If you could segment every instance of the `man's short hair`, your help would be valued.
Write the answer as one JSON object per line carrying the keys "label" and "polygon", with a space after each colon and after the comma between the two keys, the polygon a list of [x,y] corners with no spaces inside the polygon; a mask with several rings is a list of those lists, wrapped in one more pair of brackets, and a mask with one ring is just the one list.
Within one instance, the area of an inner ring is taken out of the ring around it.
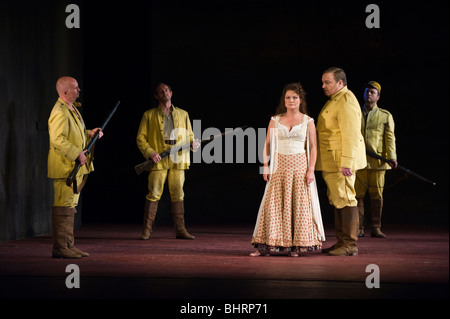
{"label": "man's short hair", "polygon": [[330,67],[323,72],[323,74],[328,73],[333,73],[336,82],[339,82],[337,81],[342,80],[345,87],[347,84],[347,80],[345,72],[343,69],[336,67]]}
{"label": "man's short hair", "polygon": [[155,87],[154,89],[154,93],[157,94],[158,92],[157,93],[158,88],[162,85],[166,85],[169,89],[172,93],[172,91],[171,86],[163,82],[159,82]]}

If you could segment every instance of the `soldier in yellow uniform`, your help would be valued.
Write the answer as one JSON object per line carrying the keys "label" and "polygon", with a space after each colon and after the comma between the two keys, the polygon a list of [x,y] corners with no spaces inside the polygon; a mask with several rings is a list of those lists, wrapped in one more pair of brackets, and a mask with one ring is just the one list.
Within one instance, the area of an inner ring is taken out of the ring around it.
{"label": "soldier in yellow uniform", "polygon": [[320,170],[327,185],[327,193],[330,204],[334,207],[335,224],[337,243],[331,247],[322,251],[334,256],[349,255],[357,255],[358,251],[356,243],[358,238],[358,228],[359,224],[355,185],[356,171],[366,166],[366,159],[364,141],[361,132],[361,111],[359,103],[353,93],[348,89],[345,71],[339,68],[333,67],[324,71],[322,75],[322,86],[324,93],[329,99],[320,112],[317,123],[318,147],[318,156],[316,164],[316,170]]}
{"label": "soldier in yellow uniform", "polygon": [[[72,187],[66,186],[66,179],[73,170],[76,159],[82,165],[76,177],[78,185],[81,185],[86,175],[93,171],[92,155],[86,156],[84,149],[100,128],[92,130],[87,130],[81,115],[77,108],[81,105],[75,101],[79,97],[80,89],[76,80],[71,77],[64,76],[58,79],[56,86],[59,97],[54,106],[48,119],[49,139],[50,144],[48,156],[48,177],[53,179],[54,191],[54,203],[52,209],[52,236],[53,242],[52,257],[57,258],[78,258],[90,256],[87,252],[83,252],[74,246],[74,217],[80,194],[74,194]],[[103,132],[99,131],[99,138],[103,136]]]}
{"label": "soldier in yellow uniform", "polygon": [[158,106],[145,112],[141,120],[137,136],[137,144],[140,151],[147,160],[151,159],[156,163],[150,168],[148,179],[148,188],[149,192],[146,197],[143,228],[141,239],[149,239],[164,185],[167,178],[171,202],[171,211],[176,231],[176,238],[183,239],[194,239],[195,237],[188,233],[185,227],[184,196],[183,186],[185,179],[185,170],[189,168],[190,164],[189,150],[185,150],[169,156],[161,157],[161,153],[170,149],[175,146],[191,143],[191,147],[194,151],[201,145],[194,138],[188,112],[174,106],[171,101],[173,92],[167,84],[159,83],[155,90],[155,97],[159,103]]}
{"label": "soldier in yellow uniform", "polygon": [[356,196],[358,201],[359,219],[360,223],[359,230],[359,237],[364,236],[364,199],[367,192],[370,196],[371,232],[371,237],[384,238],[387,236],[381,232],[381,219],[383,203],[383,192],[385,181],[385,172],[392,167],[397,168],[397,163],[396,148],[393,117],[387,110],[379,108],[377,104],[380,97],[381,86],[377,81],[372,81],[367,84],[364,94],[364,99],[365,103],[362,109],[362,124],[361,128],[365,141],[366,148],[374,152],[379,155],[392,161],[392,165],[375,158],[367,156],[367,167],[357,172],[356,186]]}

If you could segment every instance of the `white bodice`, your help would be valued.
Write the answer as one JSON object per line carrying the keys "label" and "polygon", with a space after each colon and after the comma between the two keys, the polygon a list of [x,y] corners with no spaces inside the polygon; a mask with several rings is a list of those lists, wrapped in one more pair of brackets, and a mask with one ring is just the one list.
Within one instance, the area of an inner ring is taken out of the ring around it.
{"label": "white bodice", "polygon": [[296,125],[289,130],[289,128],[279,122],[279,116],[275,119],[276,123],[277,130],[278,136],[278,145],[277,149],[278,153],[285,155],[290,155],[302,153],[305,153],[306,149],[306,141],[307,127],[309,120],[313,120],[313,119],[305,115],[301,124]]}

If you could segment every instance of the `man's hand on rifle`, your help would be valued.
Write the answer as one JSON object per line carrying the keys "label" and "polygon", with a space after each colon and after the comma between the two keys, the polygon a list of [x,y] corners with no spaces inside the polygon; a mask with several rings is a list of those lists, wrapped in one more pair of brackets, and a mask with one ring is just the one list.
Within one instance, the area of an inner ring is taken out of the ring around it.
{"label": "man's hand on rifle", "polygon": [[97,132],[98,130],[99,132],[98,138],[100,139],[103,135],[103,133],[101,129],[101,128],[96,128],[94,129],[89,131],[89,134],[91,138],[95,138],[94,137]]}
{"label": "man's hand on rifle", "polygon": [[[83,166],[87,161],[87,159],[86,154],[87,150],[83,150],[79,155],[77,159],[81,166]],[[91,138],[94,138],[98,130],[98,133],[99,131],[98,138],[101,138],[103,135],[101,128],[96,128],[94,129],[89,131],[89,134]]]}
{"label": "man's hand on rifle", "polygon": [[159,153],[155,152],[154,152],[150,154],[150,159],[155,163],[159,162],[161,159],[161,157]]}
{"label": "man's hand on rifle", "polygon": [[391,158],[390,163],[388,163],[391,167],[395,169],[396,167],[397,169],[398,163],[396,160],[392,159]]}
{"label": "man's hand on rifle", "polygon": [[81,166],[82,166],[86,163],[87,159],[86,154],[85,155],[86,151],[87,150],[83,150],[79,155],[77,159]]}
{"label": "man's hand on rifle", "polygon": [[198,139],[195,139],[191,144],[192,149],[194,152],[199,148],[201,143],[200,142]]}

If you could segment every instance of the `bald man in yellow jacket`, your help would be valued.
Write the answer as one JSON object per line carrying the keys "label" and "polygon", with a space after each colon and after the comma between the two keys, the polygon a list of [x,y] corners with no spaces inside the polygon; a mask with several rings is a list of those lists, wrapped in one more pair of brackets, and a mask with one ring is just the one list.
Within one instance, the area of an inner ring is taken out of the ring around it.
{"label": "bald man in yellow jacket", "polygon": [[150,109],[143,114],[138,131],[136,141],[139,149],[146,159],[152,159],[155,163],[150,169],[148,177],[148,192],[144,209],[144,216],[143,229],[140,238],[144,240],[148,240],[152,231],[152,226],[155,219],[159,201],[162,195],[165,182],[167,179],[171,201],[171,212],[175,226],[177,239],[192,239],[196,238],[188,232],[185,227],[184,194],[183,188],[185,179],[185,171],[190,165],[190,158],[189,149],[164,157],[159,156],[162,152],[167,151],[177,145],[183,145],[191,143],[191,150],[196,151],[200,144],[194,137],[188,113],[184,110],[176,107],[171,103],[172,89],[166,84],[160,82],[155,89],[155,97],[159,103],[157,107]]}
{"label": "bald man in yellow jacket", "polygon": [[[76,159],[82,165],[76,176],[78,186],[82,184],[87,175],[94,170],[92,155],[86,156],[84,150],[89,142],[100,128],[91,130],[87,129],[80,113],[77,109],[80,105],[76,100],[79,96],[80,90],[77,80],[71,77],[65,76],[58,79],[56,86],[59,97],[54,106],[48,119],[49,141],[48,166],[48,177],[53,179],[54,193],[54,201],[52,209],[52,236],[53,242],[52,257],[57,258],[78,258],[90,256],[87,252],[82,251],[74,246],[74,216],[80,195],[73,192],[72,187],[66,185],[66,179],[73,170]],[[99,131],[99,138],[103,137],[103,132]]]}
{"label": "bald man in yellow jacket", "polygon": [[331,247],[322,251],[334,256],[351,255],[357,255],[358,251],[356,243],[358,238],[358,230],[359,226],[357,202],[355,188],[356,171],[367,166],[364,141],[361,132],[361,111],[359,103],[353,93],[348,89],[345,72],[339,68],[333,67],[324,71],[322,75],[322,87],[325,94],[329,99],[319,114],[317,123],[318,145],[318,156],[316,164],[316,170],[320,170],[327,185],[327,193],[330,204],[334,207],[335,224],[337,243]]}

